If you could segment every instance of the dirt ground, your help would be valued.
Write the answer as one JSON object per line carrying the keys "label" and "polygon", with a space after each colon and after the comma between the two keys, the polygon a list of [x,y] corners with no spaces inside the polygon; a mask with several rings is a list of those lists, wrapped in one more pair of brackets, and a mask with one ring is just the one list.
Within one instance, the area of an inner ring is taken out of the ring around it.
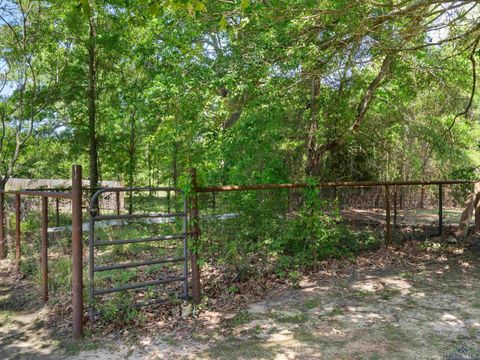
{"label": "dirt ground", "polygon": [[[403,210],[399,209],[397,212],[397,225],[416,226],[426,225],[429,226],[438,226],[438,209],[423,209]],[[386,213],[385,209],[376,208],[362,209],[349,208],[341,211],[342,216],[347,222],[368,223],[376,225],[385,225],[386,221]],[[461,214],[463,210],[462,208],[443,208],[443,225],[458,225],[460,220]],[[392,210],[391,217],[392,224],[394,221],[395,214]]]}
{"label": "dirt ground", "polygon": [[206,306],[199,316],[205,322],[187,335],[169,330],[146,331],[133,338],[127,334],[132,329],[103,336],[99,334],[89,335],[83,343],[76,344],[61,338],[48,325],[48,308],[42,308],[22,284],[10,275],[8,264],[0,262],[0,359],[175,359],[179,358],[190,359],[480,359],[480,261],[478,255],[457,245],[451,246],[446,250],[434,247],[420,250],[415,242],[405,246],[413,252],[422,254],[413,259],[399,251],[387,250],[354,261],[324,263],[319,273],[301,280],[297,289],[292,289],[232,313],[218,313]]}

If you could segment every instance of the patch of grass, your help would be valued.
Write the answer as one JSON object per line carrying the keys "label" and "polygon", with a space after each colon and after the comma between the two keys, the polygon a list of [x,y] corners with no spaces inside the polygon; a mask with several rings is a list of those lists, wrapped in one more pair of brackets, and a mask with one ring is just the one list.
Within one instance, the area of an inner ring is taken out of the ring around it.
{"label": "patch of grass", "polygon": [[239,311],[231,321],[231,325],[235,327],[240,326],[249,322],[252,320],[252,316],[249,312],[245,311]]}
{"label": "patch of grass", "polygon": [[68,355],[75,355],[83,351],[89,351],[94,350],[98,348],[98,344],[96,342],[85,340],[81,341],[67,341],[60,344],[67,354]]}
{"label": "patch of grass", "polygon": [[390,289],[386,288],[388,289],[384,289],[379,292],[378,293],[383,300],[389,300],[396,296],[397,296],[401,293],[400,290],[396,289]]}
{"label": "patch of grass", "polygon": [[420,250],[427,251],[433,251],[433,252],[442,250],[442,249],[446,248],[445,244],[435,242],[427,241],[426,241],[419,244],[418,243],[418,247]]}
{"label": "patch of grass", "polygon": [[173,336],[167,336],[169,335],[165,336],[164,336],[162,340],[166,342],[167,344],[171,346],[175,346],[178,342],[177,341]]}
{"label": "patch of grass", "polygon": [[262,329],[260,325],[256,324],[258,325],[256,325],[252,328],[250,330],[250,334],[254,335],[258,335],[262,333]]}
{"label": "patch of grass", "polygon": [[403,278],[408,280],[412,280],[414,279],[414,275],[412,273],[408,272],[403,272],[398,275]]}
{"label": "patch of grass", "polygon": [[308,319],[308,315],[304,313],[301,313],[297,314],[279,314],[275,316],[276,321],[280,322],[281,323],[289,323],[296,324],[305,323]]}
{"label": "patch of grass", "polygon": [[0,313],[0,319],[2,324],[6,325],[12,323],[13,311],[9,310],[1,310]]}
{"label": "patch of grass", "polygon": [[478,330],[478,329],[471,327],[473,328],[468,328],[467,333],[468,331],[468,338],[472,340],[475,340],[477,336]]}
{"label": "patch of grass", "polygon": [[[67,291],[70,289],[71,273],[72,266],[71,263],[71,258],[67,257],[60,257],[52,261],[49,261],[49,290],[52,294],[58,291]],[[37,280],[40,285],[41,282],[41,274],[38,270]]]}
{"label": "patch of grass", "polygon": [[315,308],[319,306],[320,304],[320,300],[316,298],[311,298],[313,299],[309,299],[306,301],[304,303],[305,308],[309,309],[310,310]]}
{"label": "patch of grass", "polygon": [[340,308],[338,307],[336,307],[334,308],[330,311],[328,315],[331,316],[339,316],[344,315],[344,311]]}
{"label": "patch of grass", "polygon": [[320,340],[319,337],[310,331],[309,331],[299,328],[294,333],[294,337],[295,339],[305,343],[314,343],[318,344]]}
{"label": "patch of grass", "polygon": [[207,333],[199,332],[201,333],[195,332],[194,331],[191,335],[191,338],[196,341],[204,342],[208,342],[210,339],[210,338]]}
{"label": "patch of grass", "polygon": [[388,323],[383,326],[382,331],[382,336],[386,339],[395,342],[405,342],[408,340],[410,340],[406,334],[400,327],[396,327],[391,324],[388,324]]}
{"label": "patch of grass", "polygon": [[273,359],[277,354],[273,349],[265,347],[262,341],[244,341],[240,343],[234,340],[230,340],[216,345],[204,353],[199,353],[199,358],[208,358],[217,359],[222,358],[248,359]]}
{"label": "patch of grass", "polygon": [[372,295],[372,293],[367,291],[357,289],[352,292],[352,294],[355,298],[359,298],[362,299],[368,297]]}

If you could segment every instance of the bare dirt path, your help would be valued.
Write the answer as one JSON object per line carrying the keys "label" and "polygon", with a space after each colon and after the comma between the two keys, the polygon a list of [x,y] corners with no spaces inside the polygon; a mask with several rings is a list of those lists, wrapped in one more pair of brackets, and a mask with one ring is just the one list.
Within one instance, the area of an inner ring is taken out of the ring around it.
{"label": "bare dirt path", "polygon": [[7,260],[0,260],[0,359],[49,359],[61,357],[61,352],[58,348],[59,341],[52,339],[48,331],[45,330],[48,309],[41,306],[38,298],[32,290],[32,285],[26,282],[14,275],[12,264]]}
{"label": "bare dirt path", "polygon": [[[107,359],[361,359],[480,359],[480,258],[459,248],[450,253],[427,256],[420,262],[405,261],[403,265],[392,267],[357,267],[352,270],[328,274],[326,270],[315,279],[301,281],[299,288],[273,298],[252,304],[248,308],[234,314],[222,314],[204,309],[203,316],[210,318],[210,323],[188,336],[177,336],[173,333],[145,333],[134,340],[121,340],[119,336],[106,337],[91,350],[81,350],[75,354],[67,355],[35,322],[42,318],[42,310],[27,314],[20,307],[8,312],[4,311],[6,286],[2,285],[0,323],[0,359],[29,358],[21,355],[30,354],[30,358]],[[28,353],[25,347],[35,349]]]}
{"label": "bare dirt path", "polygon": [[[302,282],[299,289],[291,291],[281,296],[253,304],[249,308],[235,314],[208,314],[221,319],[187,339],[175,338],[167,340],[161,336],[147,336],[137,342],[136,347],[120,343],[115,351],[102,351],[102,355],[108,357],[139,359],[166,359],[175,358],[200,359],[480,359],[480,263],[478,256],[462,254],[463,250],[459,249],[447,255],[434,255],[419,263],[408,263],[392,268],[368,269],[358,268],[346,275],[338,275]],[[100,353],[93,351],[80,353],[75,359],[87,359]]]}

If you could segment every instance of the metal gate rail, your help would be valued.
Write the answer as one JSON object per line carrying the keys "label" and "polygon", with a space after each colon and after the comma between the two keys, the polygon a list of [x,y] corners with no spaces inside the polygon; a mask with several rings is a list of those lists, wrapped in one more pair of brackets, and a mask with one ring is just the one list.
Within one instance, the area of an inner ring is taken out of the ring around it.
{"label": "metal gate rail", "polygon": [[[183,282],[183,298],[188,300],[188,215],[187,200],[183,191],[174,187],[133,187],[129,188],[105,188],[98,191],[92,196],[89,206],[89,314],[92,321],[98,313],[95,312],[94,303],[96,296],[123,291],[176,282]],[[99,215],[95,205],[98,203],[99,196],[107,192],[145,192],[148,191],[156,191],[175,192],[182,195],[183,199],[183,212],[173,213],[118,214],[112,215]],[[125,220],[150,219],[153,218],[183,218],[182,233],[169,235],[148,237],[144,238],[103,241],[95,241],[95,223],[99,221],[123,219]],[[159,242],[171,240],[179,240],[183,240],[183,256],[176,258],[153,259],[139,262],[121,263],[109,265],[95,266],[95,247],[101,247],[136,243]],[[94,276],[97,272],[169,263],[176,263],[183,262],[183,276],[167,278],[160,278],[156,280],[141,282],[110,288],[95,289],[94,282]],[[132,304],[133,307],[142,306],[165,302],[167,300],[158,299],[156,300],[151,300],[140,303]]]}

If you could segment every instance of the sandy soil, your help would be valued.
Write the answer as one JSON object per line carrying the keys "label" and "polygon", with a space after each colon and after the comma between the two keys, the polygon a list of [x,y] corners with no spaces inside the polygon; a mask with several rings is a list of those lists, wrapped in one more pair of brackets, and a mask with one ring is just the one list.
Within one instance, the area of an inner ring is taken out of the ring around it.
{"label": "sandy soil", "polygon": [[[404,262],[402,266],[372,267],[360,265],[346,271],[321,271],[317,277],[303,280],[298,288],[267,300],[251,304],[248,308],[236,313],[223,314],[205,309],[202,315],[211,321],[186,337],[169,332],[148,332],[133,340],[127,336],[110,335],[98,342],[88,338],[81,344],[73,344],[57,338],[44,328],[48,310],[33,306],[33,310],[21,305],[22,300],[11,295],[21,291],[2,269],[0,295],[0,359],[138,359],[412,359],[480,359],[480,261],[478,255],[467,253],[461,248],[455,248],[450,252],[423,257],[421,262]],[[454,357],[461,353],[463,357]]]}

